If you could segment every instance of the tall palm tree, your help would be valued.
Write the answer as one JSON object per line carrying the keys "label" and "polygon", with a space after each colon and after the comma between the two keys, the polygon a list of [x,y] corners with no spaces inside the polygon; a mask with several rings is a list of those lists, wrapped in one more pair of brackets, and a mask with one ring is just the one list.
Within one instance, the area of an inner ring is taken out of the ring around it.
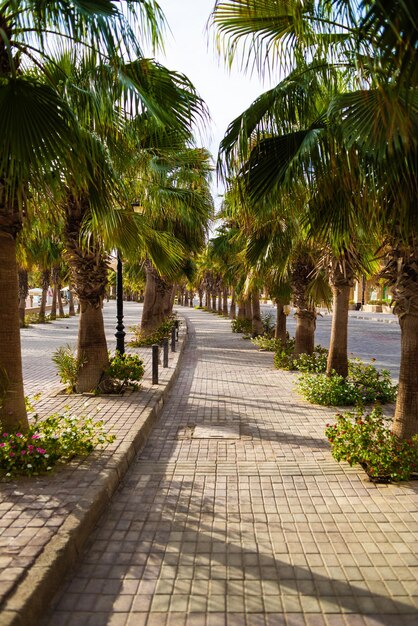
{"label": "tall palm tree", "polygon": [[145,1],[127,3],[125,12],[119,11],[110,0],[99,0],[95,2],[71,3],[66,0],[46,5],[35,0],[5,1],[0,4],[0,135],[1,139],[0,162],[0,288],[2,295],[0,303],[0,340],[2,347],[0,358],[0,374],[8,384],[0,409],[0,419],[4,428],[28,428],[24,398],[19,328],[16,253],[16,237],[21,227],[28,195],[30,188],[56,190],[57,184],[55,173],[67,168],[78,170],[82,179],[83,168],[80,162],[83,152],[77,124],[71,108],[53,84],[42,81],[33,72],[34,67],[46,74],[57,49],[69,49],[72,45],[85,50],[94,50],[101,59],[111,60],[116,73],[120,65],[117,55],[122,48],[134,58],[140,54],[140,48],[129,23],[138,24],[138,20],[151,25],[149,37],[156,42],[159,38],[160,11],[157,3]]}
{"label": "tall palm tree", "polygon": [[[237,42],[243,37],[252,42],[247,48],[246,62],[253,52],[259,69],[270,52],[282,51],[282,56],[274,54],[274,62],[283,70],[290,66],[298,76],[298,63],[302,60],[300,75],[314,78],[322,73],[324,68],[344,67],[349,76],[350,87],[347,93],[335,94],[327,108],[327,121],[338,129],[339,137],[346,151],[359,157],[368,194],[376,196],[369,224],[386,233],[386,242],[389,248],[389,263],[385,275],[394,292],[395,310],[398,315],[401,329],[401,356],[400,383],[393,429],[402,438],[418,432],[418,393],[415,382],[418,375],[418,329],[414,303],[418,298],[416,275],[418,226],[416,209],[417,175],[418,74],[417,69],[417,8],[415,0],[360,0],[336,0],[314,3],[235,0],[217,3],[214,18],[232,54],[237,50]],[[308,143],[310,133],[306,130],[295,138],[294,144],[286,158],[286,164]],[[244,124],[231,124],[229,132],[236,135],[241,131],[247,135],[252,130],[249,116]],[[273,89],[258,105],[258,114],[264,105],[271,109],[275,93]],[[312,61],[307,69],[306,58]]]}

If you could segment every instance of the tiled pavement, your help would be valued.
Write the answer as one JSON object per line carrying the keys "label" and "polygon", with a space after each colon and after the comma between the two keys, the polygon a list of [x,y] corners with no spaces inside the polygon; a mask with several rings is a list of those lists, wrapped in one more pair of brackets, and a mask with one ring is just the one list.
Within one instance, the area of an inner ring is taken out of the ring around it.
{"label": "tiled pavement", "polygon": [[332,411],[307,405],[292,392],[294,374],[273,370],[271,354],[257,352],[253,346],[230,333],[228,321],[200,311],[184,311],[192,325],[179,379],[170,394],[161,417],[90,540],[89,547],[60,592],[44,624],[64,626],[410,626],[418,624],[417,540],[418,530],[418,483],[385,486],[369,483],[362,472],[333,462],[323,432]]}
{"label": "tiled pavement", "polygon": [[[77,334],[77,318],[58,320],[48,325],[37,325],[23,331],[22,336],[25,392],[30,396],[41,391],[41,396],[35,403],[36,410],[43,416],[68,409],[77,415],[89,413],[104,420],[108,431],[116,435],[115,442],[93,453],[86,459],[77,459],[48,476],[28,479],[22,478],[0,483],[0,626],[18,625],[37,626],[37,616],[65,570],[77,557],[100,514],[107,505],[129,464],[143,443],[161,407],[168,385],[172,382],[179,356],[179,351],[169,356],[169,369],[160,369],[160,383],[158,387],[151,384],[151,361],[149,348],[137,350],[144,360],[145,373],[140,392],[121,396],[86,397],[77,395],[68,396],[59,394],[61,387],[51,360],[52,350],[65,343],[75,343]],[[105,322],[110,348],[114,346],[115,304],[111,302],[105,306]],[[125,303],[125,321],[127,330],[140,319],[141,307],[134,303]],[[180,339],[182,344],[185,331],[182,327]]]}

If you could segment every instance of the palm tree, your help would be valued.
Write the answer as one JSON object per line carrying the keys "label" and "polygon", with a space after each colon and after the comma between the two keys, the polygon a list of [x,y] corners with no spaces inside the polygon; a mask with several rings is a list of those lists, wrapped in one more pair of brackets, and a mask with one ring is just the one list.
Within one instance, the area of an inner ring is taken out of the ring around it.
{"label": "palm tree", "polygon": [[47,68],[55,57],[54,48],[63,49],[76,45],[79,50],[95,51],[99,58],[111,60],[116,73],[121,65],[116,55],[122,47],[136,56],[141,53],[129,22],[136,24],[141,17],[151,25],[150,34],[154,42],[159,41],[160,10],[154,2],[129,3],[124,14],[107,0],[81,4],[65,2],[49,3],[46,11],[44,4],[31,0],[18,2],[3,2],[0,11],[0,135],[1,139],[0,162],[0,288],[2,295],[0,303],[0,340],[2,347],[0,358],[0,374],[8,385],[0,409],[0,419],[4,428],[28,428],[24,399],[19,328],[16,253],[16,236],[21,228],[25,206],[30,188],[56,190],[57,178],[54,173],[70,168],[82,172],[82,144],[73,112],[53,84],[40,80],[33,72],[34,67],[48,76]]}
{"label": "palm tree", "polygon": [[[338,129],[338,136],[347,153],[357,154],[368,194],[375,196],[369,224],[386,234],[386,243],[390,248],[389,262],[385,275],[394,292],[395,310],[398,315],[401,328],[401,357],[400,384],[393,429],[402,438],[418,432],[418,393],[415,382],[418,375],[418,327],[413,303],[418,299],[414,278],[418,261],[417,246],[418,226],[416,216],[417,174],[417,52],[417,8],[414,0],[367,0],[357,3],[351,0],[311,3],[237,1],[217,3],[214,18],[234,54],[239,38],[253,38],[250,48],[261,68],[266,55],[273,50],[288,50],[274,60],[284,70],[288,61],[298,78],[303,76],[315,79],[327,68],[345,67],[350,83],[348,93],[334,93],[326,112],[328,122]],[[314,126],[297,135],[285,163],[309,142],[310,131],[320,130]],[[237,136],[241,132],[248,136],[253,121],[248,117],[230,125],[229,134]],[[262,115],[263,106],[271,109],[276,94],[273,90],[252,109]],[[298,74],[298,62],[310,57],[312,61],[308,69],[303,62]]]}

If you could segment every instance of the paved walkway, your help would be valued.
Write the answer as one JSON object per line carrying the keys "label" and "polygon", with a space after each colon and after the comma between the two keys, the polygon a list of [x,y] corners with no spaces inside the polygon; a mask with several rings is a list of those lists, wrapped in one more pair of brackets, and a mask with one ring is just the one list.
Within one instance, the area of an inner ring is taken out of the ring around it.
{"label": "paved walkway", "polygon": [[230,333],[229,321],[200,311],[184,311],[190,320],[190,335],[179,378],[144,449],[137,457],[102,521],[94,532],[88,550],[61,591],[45,623],[51,626],[320,626],[415,626],[418,622],[417,546],[418,524],[418,483],[375,487],[362,472],[333,462],[323,432],[332,411],[308,405],[293,393],[294,374],[273,370],[271,354],[257,352],[251,344]]}
{"label": "paved walkway", "polygon": [[[180,339],[175,353],[169,353],[169,368],[160,368],[159,385],[152,385],[150,348],[135,350],[144,358],[145,372],[140,391],[119,396],[102,396],[64,395],[51,360],[52,351],[58,346],[76,340],[78,319],[73,318],[53,322],[49,325],[36,325],[22,332],[25,391],[28,395],[41,391],[41,397],[34,402],[40,417],[67,410],[78,415],[87,414],[104,419],[106,430],[116,435],[116,440],[102,449],[97,449],[86,458],[77,458],[49,475],[29,478],[3,479],[0,484],[0,626],[37,626],[39,614],[46,606],[63,575],[74,562],[133,459],[143,444],[162,407],[168,389],[175,379],[185,334],[184,327],[180,328]],[[109,347],[114,344],[115,304],[109,303],[104,310]],[[140,319],[141,306],[135,303],[126,303],[125,310],[127,328]]]}

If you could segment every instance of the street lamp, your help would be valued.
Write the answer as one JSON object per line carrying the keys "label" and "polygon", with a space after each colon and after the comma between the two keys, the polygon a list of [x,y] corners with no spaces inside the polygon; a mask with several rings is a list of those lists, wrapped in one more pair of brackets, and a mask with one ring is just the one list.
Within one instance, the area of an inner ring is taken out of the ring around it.
{"label": "street lamp", "polygon": [[[116,349],[120,354],[124,354],[125,350],[125,336],[123,320],[124,317],[123,312],[123,272],[121,254],[117,250],[116,284],[117,319],[116,334],[115,332],[116,342]],[[144,214],[144,208],[138,201],[134,201],[131,205],[134,212],[140,214]]]}
{"label": "street lamp", "polygon": [[115,333],[116,341],[116,349],[120,354],[124,354],[125,350],[125,336],[123,320],[123,275],[121,255],[118,250],[117,255],[116,282],[116,291],[117,313],[117,327],[116,325],[117,332]]}

